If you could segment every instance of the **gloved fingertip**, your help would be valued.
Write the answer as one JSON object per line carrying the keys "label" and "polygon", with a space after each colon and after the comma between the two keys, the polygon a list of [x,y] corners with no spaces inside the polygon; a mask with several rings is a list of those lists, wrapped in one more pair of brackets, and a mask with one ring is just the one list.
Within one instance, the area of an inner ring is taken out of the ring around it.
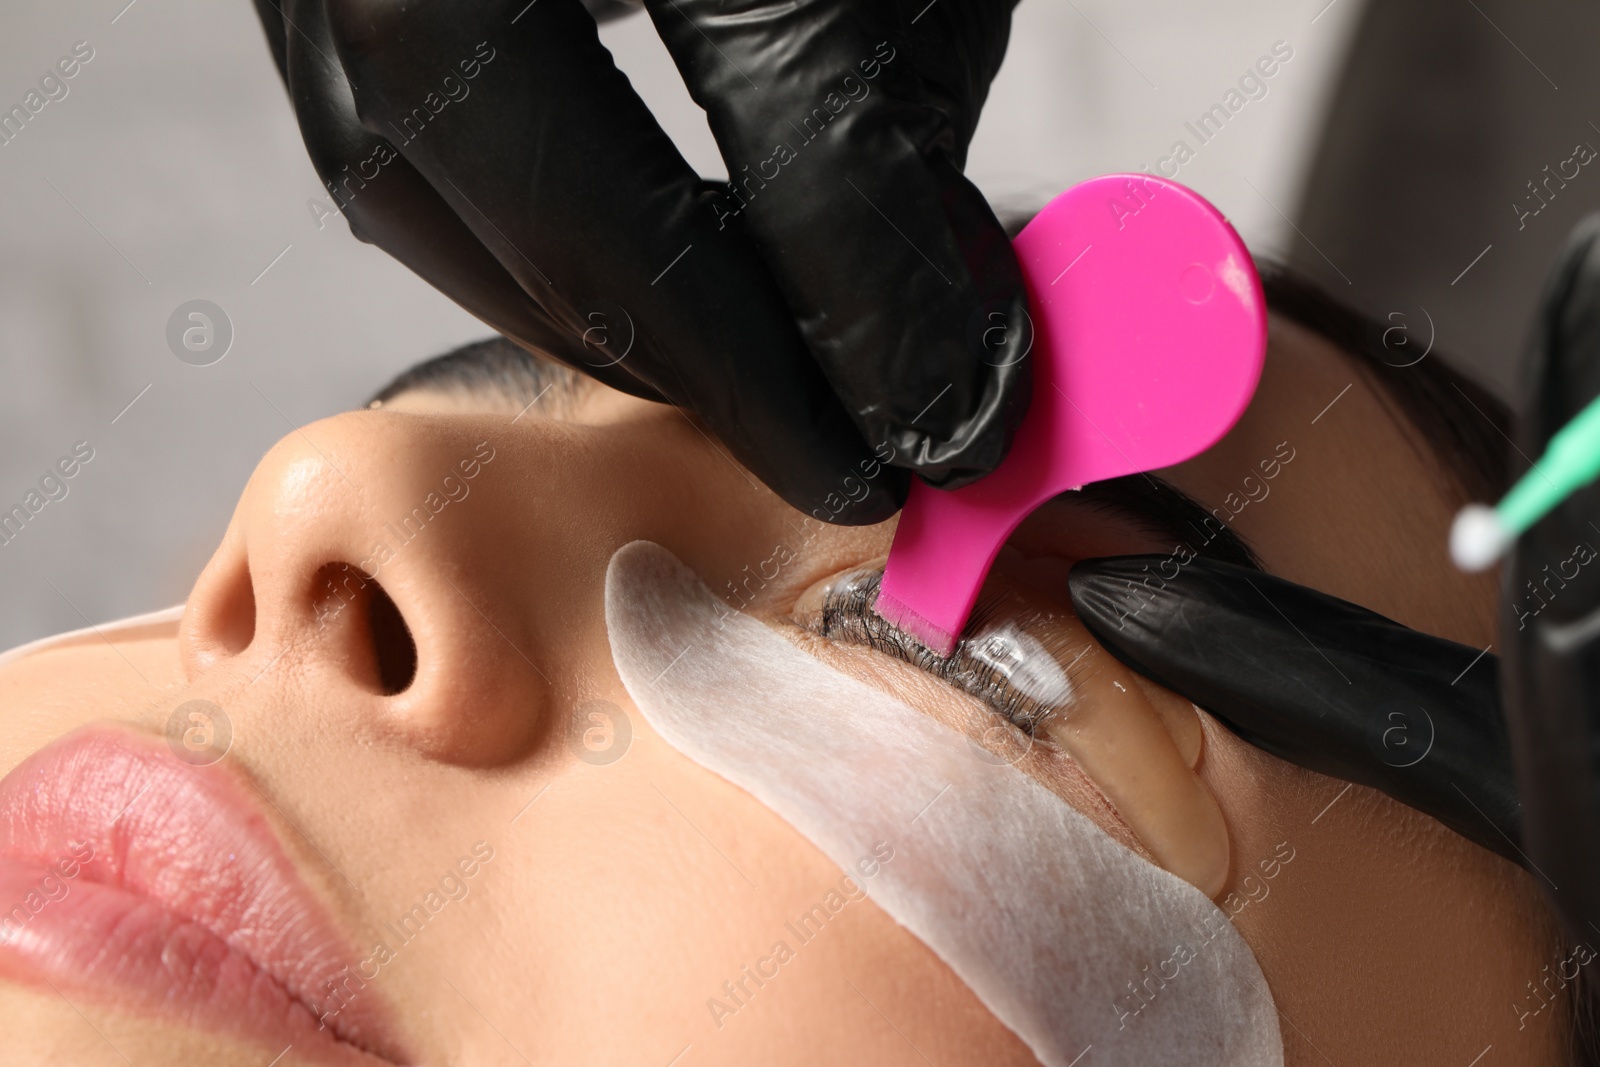
{"label": "gloved fingertip", "polygon": [[1118,632],[1125,630],[1133,619],[1164,594],[1165,585],[1152,586],[1147,582],[1152,564],[1161,562],[1166,556],[1130,556],[1094,558],[1077,562],[1070,570],[1068,579],[1069,593],[1077,615],[1102,641],[1114,641]]}
{"label": "gloved fingertip", "polygon": [[883,440],[895,447],[896,464],[910,470],[931,487],[947,491],[965,487],[993,473],[1007,457],[1032,399],[1032,367],[1028,358],[1032,332],[1031,324],[1020,330],[1010,330],[1002,348],[979,348],[976,343],[958,353],[930,356],[952,367],[976,365],[981,384],[967,392],[969,406],[937,422],[924,411],[915,424],[884,425],[863,418],[863,428],[869,440]]}
{"label": "gloved fingertip", "polygon": [[975,483],[994,471],[994,466],[984,467],[942,467],[930,470],[915,468],[910,469],[919,479],[932,488],[944,491],[953,491]]}
{"label": "gloved fingertip", "polygon": [[910,472],[884,465],[879,467],[875,478],[865,482],[868,490],[858,499],[841,498],[839,493],[829,493],[821,505],[814,504],[809,496],[778,490],[792,505],[820,520],[837,526],[869,526],[884,522],[895,516],[904,505],[910,484]]}

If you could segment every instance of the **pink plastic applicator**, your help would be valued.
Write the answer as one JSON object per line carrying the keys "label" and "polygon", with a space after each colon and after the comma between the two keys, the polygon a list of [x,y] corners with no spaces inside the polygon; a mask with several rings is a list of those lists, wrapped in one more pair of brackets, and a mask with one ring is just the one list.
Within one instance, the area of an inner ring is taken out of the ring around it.
{"label": "pink plastic applicator", "polygon": [[1168,466],[1192,457],[1219,440],[1243,413],[1258,383],[1266,346],[1266,312],[1260,281],[1245,245],[1221,213],[1192,190],[1143,173],[1091,178],[1056,197],[1013,242],[1025,275],[1034,329],[1033,400],[1006,459],[990,476],[957,491],[940,491],[914,481],[897,529],[875,607],[878,613],[942,655],[951,653],[1001,545],[1026,516],[1051,497],[1091,482]]}

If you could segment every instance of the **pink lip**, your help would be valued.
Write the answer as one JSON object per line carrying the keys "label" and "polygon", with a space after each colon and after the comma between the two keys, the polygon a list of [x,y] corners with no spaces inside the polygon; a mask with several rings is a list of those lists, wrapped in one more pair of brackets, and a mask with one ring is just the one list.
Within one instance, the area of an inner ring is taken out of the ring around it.
{"label": "pink lip", "polygon": [[[285,1044],[340,1064],[373,1064],[373,1057],[405,1063],[376,992],[344,971],[356,958],[330,917],[300,877],[263,815],[223,764],[195,768],[175,758],[162,739],[101,725],[76,731],[32,755],[0,781],[0,977],[53,987],[61,994],[259,1043],[276,1054]],[[342,977],[346,998],[329,996],[331,984]]]}

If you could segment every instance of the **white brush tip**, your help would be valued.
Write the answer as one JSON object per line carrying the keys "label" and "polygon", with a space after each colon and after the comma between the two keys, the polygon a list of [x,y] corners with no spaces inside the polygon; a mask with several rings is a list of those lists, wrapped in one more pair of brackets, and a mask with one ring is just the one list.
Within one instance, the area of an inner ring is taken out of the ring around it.
{"label": "white brush tip", "polygon": [[1493,508],[1480,504],[1470,504],[1457,514],[1452,526],[1449,545],[1451,556],[1457,567],[1466,572],[1480,572],[1493,565],[1504,553],[1514,539]]}

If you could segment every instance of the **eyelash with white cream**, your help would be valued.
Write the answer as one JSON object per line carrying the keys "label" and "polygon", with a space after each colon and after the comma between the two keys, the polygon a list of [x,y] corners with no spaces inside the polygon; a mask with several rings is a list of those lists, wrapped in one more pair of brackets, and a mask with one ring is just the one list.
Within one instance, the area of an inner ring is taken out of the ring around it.
{"label": "eyelash with white cream", "polygon": [[827,590],[818,609],[797,621],[821,637],[873,648],[908,663],[973,696],[1029,736],[1035,736],[1046,718],[1062,712],[1071,702],[1083,668],[1079,666],[1090,646],[1069,647],[1058,639],[1047,645],[1028,632],[1039,612],[1030,608],[1019,611],[1005,605],[1001,596],[981,593],[966,632],[949,657],[940,657],[909,634],[878,616],[872,609],[882,578],[882,570],[866,569],[840,576]]}

